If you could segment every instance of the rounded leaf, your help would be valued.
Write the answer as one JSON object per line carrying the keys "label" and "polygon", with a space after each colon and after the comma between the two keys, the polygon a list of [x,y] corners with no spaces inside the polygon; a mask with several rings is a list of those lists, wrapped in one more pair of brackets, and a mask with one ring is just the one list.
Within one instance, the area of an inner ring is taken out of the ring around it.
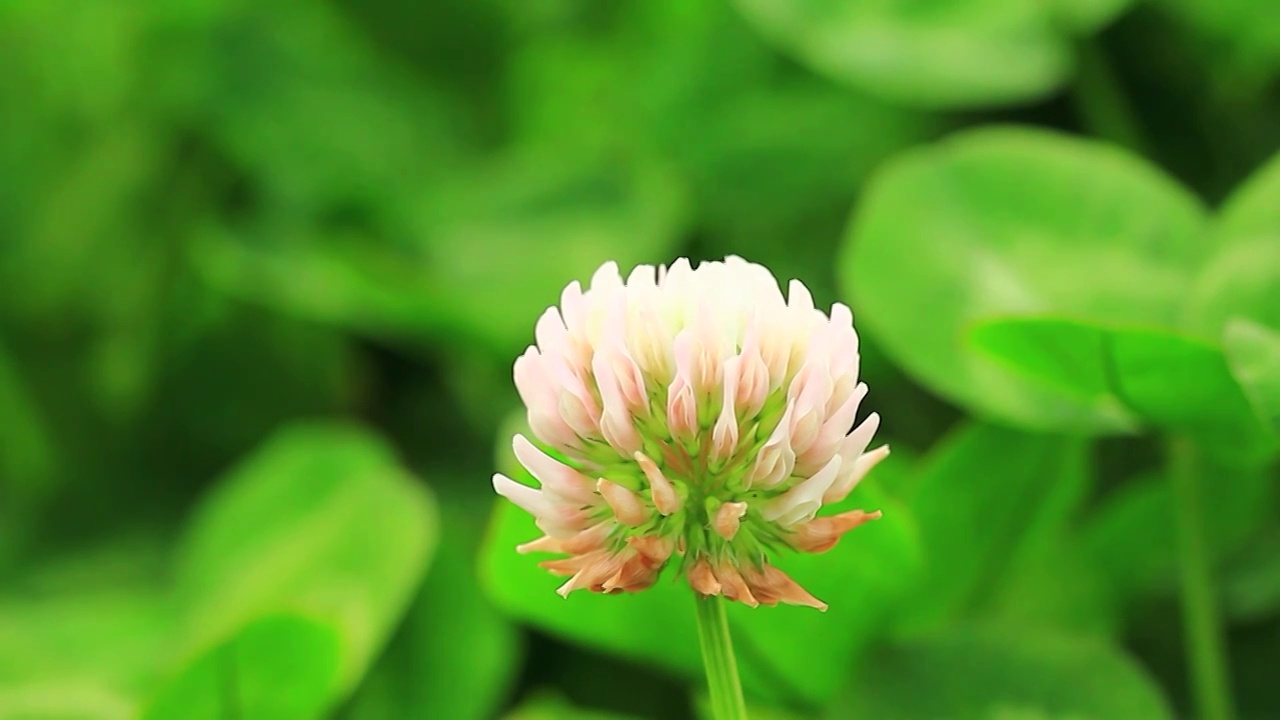
{"label": "rounded leaf", "polygon": [[912,3],[897,1],[858,2],[778,0],[735,0],[743,13],[762,34],[816,70],[851,85],[901,102],[924,107],[949,108],[1022,101],[1047,94],[1062,83],[1072,70],[1067,37],[1054,26],[1055,18],[1048,5],[1038,0],[953,0],[946,2]]}
{"label": "rounded leaf", "polygon": [[1143,160],[1113,147],[1049,132],[1014,128],[974,130],[904,155],[886,166],[872,181],[853,220],[839,264],[840,278],[860,323],[906,371],[927,387],[979,414],[1014,421],[1033,428],[1116,431],[1129,423],[1112,405],[1051,392],[966,349],[965,334],[972,323],[1006,314],[1061,314],[1097,322],[1174,326],[1184,290],[1207,253],[1201,235],[1205,220],[1203,208],[1191,194]]}
{"label": "rounded leaf", "polygon": [[1157,720],[1173,718],[1172,711],[1155,682],[1131,659],[1120,650],[1102,642],[1010,628],[960,626],[945,633],[890,647],[867,663],[846,704],[836,706],[831,717],[892,718],[899,720],[991,720],[995,718],[1122,720]]}

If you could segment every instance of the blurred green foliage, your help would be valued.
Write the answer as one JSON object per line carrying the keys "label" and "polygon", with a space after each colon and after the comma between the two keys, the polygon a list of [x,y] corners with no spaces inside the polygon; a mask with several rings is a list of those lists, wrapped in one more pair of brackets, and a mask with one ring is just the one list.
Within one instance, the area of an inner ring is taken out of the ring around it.
{"label": "blurred green foliage", "polygon": [[706,716],[689,591],[668,580],[637,596],[554,595],[555,580],[512,547],[536,535],[528,516],[491,496],[492,470],[520,476],[507,442],[523,422],[509,372],[542,309],[607,259],[624,265],[740,254],[809,285],[820,303],[849,302],[863,339],[863,369],[894,454],[848,502],[886,513],[826,554],[781,563],[832,609],[731,607],[730,621],[755,718],[1074,720],[1192,717],[1195,706],[1179,615],[1179,502],[1161,447],[1172,436],[1195,443],[1205,552],[1225,629],[1234,700],[1243,718],[1280,717],[1280,486],[1280,11],[1270,2],[1187,0],[617,0],[369,0],[0,0],[0,720],[693,718]]}

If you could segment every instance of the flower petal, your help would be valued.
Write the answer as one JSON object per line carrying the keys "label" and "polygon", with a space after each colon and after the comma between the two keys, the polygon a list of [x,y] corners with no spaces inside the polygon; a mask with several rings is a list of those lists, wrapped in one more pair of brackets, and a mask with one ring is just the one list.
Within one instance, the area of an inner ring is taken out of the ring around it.
{"label": "flower petal", "polygon": [[864,523],[881,517],[881,511],[868,512],[861,510],[852,510],[838,515],[815,518],[807,522],[793,526],[794,534],[788,537],[787,542],[797,550],[810,553],[822,553],[833,548],[844,534]]}
{"label": "flower petal", "polygon": [[650,515],[642,499],[638,494],[623,486],[602,478],[597,483],[598,490],[612,510],[619,523],[629,527],[636,527],[648,520]]}
{"label": "flower petal", "polygon": [[835,480],[843,459],[837,455],[816,474],[793,487],[782,494],[766,502],[761,505],[761,514],[764,519],[786,527],[812,519],[823,503],[821,498]]}
{"label": "flower petal", "polygon": [[683,504],[673,484],[668,480],[654,461],[638,451],[633,456],[641,468],[649,482],[652,499],[657,510],[664,516],[677,512]]}
{"label": "flower petal", "polygon": [[517,459],[541,484],[543,489],[565,500],[584,505],[594,505],[598,502],[591,481],[584,475],[544,453],[525,437],[517,433],[513,439],[513,449]]}
{"label": "flower petal", "polygon": [[711,523],[713,530],[727,541],[732,541],[740,528],[740,521],[748,509],[748,504],[744,502],[728,502],[721,505]]}

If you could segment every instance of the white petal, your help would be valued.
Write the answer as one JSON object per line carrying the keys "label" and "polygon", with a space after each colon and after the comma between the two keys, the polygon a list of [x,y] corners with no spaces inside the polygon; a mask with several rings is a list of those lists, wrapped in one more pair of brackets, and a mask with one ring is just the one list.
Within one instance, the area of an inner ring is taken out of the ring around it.
{"label": "white petal", "polygon": [[820,471],[779,496],[761,505],[761,515],[766,520],[776,522],[785,527],[811,520],[823,504],[823,496],[834,481],[841,465],[842,459],[837,455]]}
{"label": "white petal", "polygon": [[795,454],[790,442],[791,419],[794,409],[794,403],[788,403],[786,411],[768,440],[757,454],[756,462],[746,477],[746,485],[748,489],[754,488],[771,489],[787,478],[794,468]]}
{"label": "white petal", "polygon": [[537,526],[549,536],[559,539],[571,537],[584,528],[586,517],[579,509],[557,501],[552,496],[514,481],[500,474],[495,474],[492,479],[495,491],[535,517]]}
{"label": "white petal", "polygon": [[724,383],[722,411],[714,426],[712,437],[712,457],[719,460],[726,460],[733,454],[739,439],[739,421],[735,408],[738,378],[738,358],[732,358],[724,362]]}
{"label": "white petal", "polygon": [[595,504],[597,500],[592,482],[585,476],[544,453],[522,435],[517,434],[513,440],[513,449],[518,461],[541,483],[543,489],[566,500],[585,505]]}
{"label": "white petal", "polygon": [[843,500],[875,466],[891,453],[888,445],[884,445],[874,450],[862,454],[853,462],[824,495],[823,502],[834,503]]}

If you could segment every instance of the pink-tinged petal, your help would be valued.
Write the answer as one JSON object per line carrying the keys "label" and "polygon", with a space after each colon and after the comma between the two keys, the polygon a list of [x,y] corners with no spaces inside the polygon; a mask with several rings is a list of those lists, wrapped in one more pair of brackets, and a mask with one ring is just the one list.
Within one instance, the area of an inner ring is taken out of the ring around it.
{"label": "pink-tinged petal", "polygon": [[660,538],[648,536],[628,538],[628,550],[624,550],[619,556],[622,562],[617,571],[602,583],[599,590],[606,593],[619,592],[634,592],[646,589],[655,582],[670,553],[673,544]]}
{"label": "pink-tinged petal", "polygon": [[560,542],[564,552],[579,555],[598,551],[605,550],[608,539],[617,525],[611,521],[604,521],[583,530],[571,537]]}
{"label": "pink-tinged petal", "polygon": [[495,491],[535,517],[555,517],[560,511],[561,503],[543,492],[519,483],[501,474],[495,474],[492,480]]}
{"label": "pink-tinged petal", "polygon": [[744,502],[726,502],[719,507],[711,524],[714,531],[727,541],[732,541],[740,528],[740,522],[748,508],[748,504]]}
{"label": "pink-tinged petal", "polygon": [[650,588],[658,577],[658,573],[641,558],[637,556],[626,560],[614,574],[601,583],[599,592],[607,593],[628,592],[637,592]]}
{"label": "pink-tinged petal", "polygon": [[595,354],[592,361],[593,372],[603,405],[603,411],[600,423],[601,434],[610,445],[621,453],[628,454],[637,451],[641,446],[641,441],[625,397],[611,362],[610,351],[606,350]]}
{"label": "pink-tinged petal", "polygon": [[721,413],[714,426],[712,436],[711,454],[713,459],[724,461],[730,458],[735,452],[739,438],[739,423],[735,408],[738,377],[737,370],[738,358],[725,361],[723,403]]}
{"label": "pink-tinged petal", "polygon": [[579,508],[557,500],[552,496],[514,481],[500,474],[495,474],[492,479],[495,491],[535,517],[537,526],[546,534],[555,538],[564,539],[574,535],[585,527],[587,520],[586,514]]}
{"label": "pink-tinged petal", "polygon": [[694,355],[696,351],[692,337],[687,329],[680,332],[675,340],[676,375],[668,389],[667,415],[668,429],[674,439],[681,442],[691,442],[695,437],[698,430],[697,404],[691,375],[695,361]]}
{"label": "pink-tinged petal", "polygon": [[514,364],[514,376],[516,388],[527,409],[527,416],[530,427],[536,437],[549,445],[561,447],[571,447],[578,443],[579,437],[560,414],[555,382],[546,371],[544,360],[534,347],[530,347]]}
{"label": "pink-tinged petal", "polygon": [[764,519],[786,527],[812,519],[822,505],[822,497],[834,481],[840,468],[842,459],[837,455],[819,472],[776,497],[760,505],[761,515]]}
{"label": "pink-tinged petal", "polygon": [[758,336],[759,332],[758,325],[753,322],[748,324],[744,337],[742,349],[735,367],[738,376],[736,402],[740,415],[745,418],[755,418],[767,400],[770,389],[769,368],[760,356]]}
{"label": "pink-tinged petal", "polygon": [[643,376],[647,376],[645,384],[657,387],[669,385],[673,378],[674,366],[673,340],[653,303],[643,303],[631,309],[629,313],[629,330],[626,341],[632,358]]}
{"label": "pink-tinged petal", "polygon": [[628,352],[624,344],[620,341],[613,352],[608,355],[609,365],[617,379],[618,385],[627,407],[633,415],[642,416],[648,416],[650,411],[645,378],[643,372]]}
{"label": "pink-tinged petal", "polygon": [[834,547],[845,533],[867,522],[881,517],[881,511],[868,512],[861,510],[853,510],[837,515],[817,518],[793,527],[794,533],[786,539],[795,550],[811,553],[823,553]]}
{"label": "pink-tinged petal", "polygon": [[523,554],[534,552],[566,553],[573,555],[581,555],[604,549],[609,536],[616,524],[610,521],[605,521],[575,533],[565,538],[544,537],[517,546],[517,551]]}
{"label": "pink-tinged petal", "polygon": [[573,574],[570,580],[560,587],[556,592],[566,598],[572,591],[585,588],[602,592],[604,582],[618,571],[623,560],[602,550],[584,555],[558,560],[544,562],[539,565],[557,575]]}
{"label": "pink-tinged petal", "polygon": [[781,602],[787,604],[812,607],[824,612],[828,609],[827,604],[817,599],[777,567],[766,564],[759,571],[751,568],[744,572],[744,576],[753,594],[761,604],[772,606]]}
{"label": "pink-tinged petal", "polygon": [[597,501],[592,481],[585,476],[542,452],[522,435],[517,434],[513,439],[513,449],[517,459],[541,484],[543,489],[563,499],[583,505],[594,505]]}
{"label": "pink-tinged petal", "polygon": [[726,598],[740,602],[750,607],[758,607],[760,603],[754,596],[745,580],[736,568],[730,564],[726,563],[714,568],[714,573],[716,578],[722,586],[721,591]]}
{"label": "pink-tinged petal", "polygon": [[797,468],[802,471],[815,470],[825,464],[843,446],[851,428],[861,401],[867,393],[867,385],[859,384],[854,392],[823,424],[814,443],[797,457]]}
{"label": "pink-tinged petal", "polygon": [[[759,353],[761,359],[768,371],[770,388],[778,388],[783,386],[791,362],[792,342],[783,334],[789,331],[787,325],[788,319],[770,317],[768,313],[762,312],[755,323],[765,326],[760,342]],[[771,328],[769,324],[777,324]]]}
{"label": "pink-tinged petal", "polygon": [[829,499],[838,495],[841,499],[853,489],[854,483],[853,476],[857,469],[857,461],[872,441],[875,433],[879,429],[880,417],[877,413],[872,413],[841,441],[838,451],[843,460],[842,471],[828,493]]}
{"label": "pink-tinged petal", "polygon": [[853,318],[851,310],[845,304],[835,303],[832,307],[828,329],[831,339],[832,358],[844,358],[849,364],[851,374],[857,375],[859,356],[859,338],[853,326]]}
{"label": "pink-tinged petal", "polygon": [[554,353],[562,356],[568,354],[570,343],[566,327],[558,309],[552,306],[544,312],[535,325],[535,340],[540,351],[544,353]]}
{"label": "pink-tinged petal", "polygon": [[[833,328],[847,328],[852,329],[853,325],[853,317],[851,309],[845,304],[837,302],[832,305],[830,316],[830,323]],[[854,349],[856,353],[856,344]]]}
{"label": "pink-tinged petal", "polygon": [[578,436],[585,438],[599,437],[600,433],[599,425],[601,410],[582,377],[588,373],[588,368],[572,367],[566,363],[552,358],[546,358],[547,370],[554,384],[557,407],[560,415]]}
{"label": "pink-tinged petal", "polygon": [[601,478],[596,485],[598,490],[612,510],[618,522],[623,525],[630,527],[637,527],[649,519],[649,512],[640,496],[627,488],[606,479]]}
{"label": "pink-tinged petal", "polygon": [[831,376],[824,361],[814,358],[803,367],[789,390],[789,397],[795,401],[795,412],[792,419],[791,438],[792,447],[797,454],[803,454],[817,439],[821,428],[826,418],[825,408],[833,387]]}
{"label": "pink-tinged petal", "polygon": [[[884,445],[872,451],[860,454],[850,463],[847,459],[849,455],[842,450],[841,454],[842,458],[846,458],[840,474],[824,496],[824,502],[829,503],[839,502],[849,495],[869,472],[886,457],[891,453],[888,445]],[[861,439],[853,440],[851,434],[849,444],[851,449],[857,446]]]}
{"label": "pink-tinged petal", "polygon": [[678,511],[682,507],[682,502],[674,486],[652,459],[637,451],[632,455],[641,468],[650,484],[652,499],[656,508],[660,514],[666,516]]}
{"label": "pink-tinged petal", "polygon": [[525,554],[537,552],[542,553],[561,553],[565,552],[561,540],[548,536],[544,536],[535,540],[521,544],[516,547],[516,551],[521,554]]}
{"label": "pink-tinged petal", "polygon": [[790,442],[790,431],[794,405],[789,403],[783,416],[769,438],[759,451],[755,463],[746,477],[746,488],[771,489],[789,477],[794,467],[795,455]]}
{"label": "pink-tinged petal", "polygon": [[723,329],[728,319],[719,317],[713,314],[713,307],[708,303],[702,303],[696,308],[690,327],[694,349],[692,357],[693,363],[690,373],[695,395],[701,399],[709,399],[717,392],[722,382],[723,361],[733,353],[733,342]]}
{"label": "pink-tinged petal", "polygon": [[675,550],[675,543],[671,538],[653,535],[639,535],[626,538],[627,545],[633,549],[647,561],[655,567],[660,568],[671,556]]}
{"label": "pink-tinged petal", "polygon": [[693,590],[704,597],[719,595],[722,590],[722,585],[717,579],[708,561],[704,558],[699,558],[689,568],[687,575],[689,583]]}

